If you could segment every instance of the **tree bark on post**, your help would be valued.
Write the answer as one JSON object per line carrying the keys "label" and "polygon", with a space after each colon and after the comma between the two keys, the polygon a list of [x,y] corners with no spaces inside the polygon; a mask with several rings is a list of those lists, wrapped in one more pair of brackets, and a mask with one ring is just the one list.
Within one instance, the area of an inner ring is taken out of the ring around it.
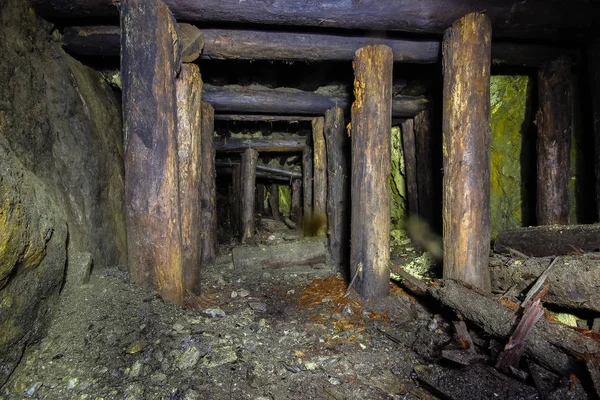
{"label": "tree bark on post", "polygon": [[179,177],[179,191],[181,222],[183,262],[183,281],[185,294],[199,294],[200,285],[199,278],[200,256],[200,217],[201,140],[201,108],[202,80],[198,66],[193,64],[186,64],[182,66],[180,75],[176,82],[177,110],[177,134]]}
{"label": "tree bark on post", "polygon": [[232,203],[231,205],[233,220],[231,221],[233,226],[232,227],[234,232],[241,233],[241,173],[241,169],[240,165],[236,165],[233,167],[232,178],[232,195],[230,199]]}
{"label": "tree bark on post", "polygon": [[418,210],[419,216],[429,223],[432,227],[436,225],[433,216],[433,170],[432,121],[431,102],[428,107],[415,116],[414,120],[414,129],[416,152],[417,188],[418,198]]}
{"label": "tree bark on post", "polygon": [[327,183],[327,206],[329,247],[332,260],[336,265],[345,265],[348,259],[349,242],[348,189],[348,161],[347,157],[348,141],[345,130],[343,110],[337,106],[325,112],[325,135],[327,154],[327,170],[328,174]]}
{"label": "tree bark on post", "polygon": [[279,204],[279,185],[274,183],[270,185],[269,201],[269,205],[271,209],[271,214],[274,219],[278,220],[280,219]]}
{"label": "tree bark on post", "polygon": [[142,286],[156,288],[162,297],[175,304],[183,304],[184,293],[182,263],[181,224],[179,197],[178,160],[176,129],[177,114],[176,109],[175,79],[180,67],[178,47],[174,48],[173,44],[178,43],[175,22],[167,6],[159,0],[128,0],[120,4],[121,32],[121,68],[123,88],[123,110],[125,141],[125,192],[127,217],[128,261],[133,280]]}
{"label": "tree bark on post", "polygon": [[302,162],[303,181],[302,185],[303,189],[303,209],[304,219],[311,218],[313,214],[313,160],[312,149],[309,147],[305,147],[303,151]]}
{"label": "tree bark on post", "polygon": [[536,123],[538,128],[537,143],[537,225],[568,225],[569,205],[570,149],[571,133],[571,93],[570,76],[571,64],[569,58],[563,57],[557,59],[540,69],[538,76],[538,96],[540,107],[536,116]]}
{"label": "tree bark on post", "polygon": [[300,179],[293,179],[292,184],[292,199],[291,216],[291,220],[299,226],[301,225],[302,219],[302,184]]}
{"label": "tree bark on post", "polygon": [[257,183],[256,186],[256,213],[257,213],[263,216],[265,215],[265,209],[264,205],[265,195],[265,185],[261,183]]}
{"label": "tree bark on post", "polygon": [[443,156],[444,160],[443,197],[443,239],[444,257],[443,278],[461,280],[489,292],[491,285],[488,261],[490,244],[490,140],[491,133],[490,108],[491,22],[484,14],[472,13],[463,17],[446,30],[443,41],[443,71],[444,75],[443,108]]}
{"label": "tree bark on post", "polygon": [[317,117],[312,120],[313,148],[314,163],[313,164],[313,193],[314,197],[313,204],[313,214],[326,222],[320,226],[317,235],[324,236],[327,231],[326,213],[327,193],[327,163],[326,148],[324,136],[324,117]]}
{"label": "tree bark on post", "polygon": [[402,145],[403,149],[406,180],[408,205],[407,209],[409,215],[414,216],[419,214],[417,166],[416,161],[416,143],[414,127],[414,122],[412,119],[408,119],[401,124]]}
{"label": "tree bark on post", "polygon": [[241,176],[242,189],[241,204],[241,243],[245,243],[246,239],[254,236],[255,226],[255,193],[256,171],[256,166],[258,159],[258,152],[253,149],[247,149],[242,156],[242,161],[241,165],[242,169]]}
{"label": "tree bark on post", "polygon": [[214,110],[210,104],[202,102],[201,152],[202,166],[202,172],[200,180],[200,200],[201,216],[200,229],[201,265],[211,264],[215,259],[216,255],[217,220],[216,209],[216,181],[215,158],[214,133]]}
{"label": "tree bark on post", "polygon": [[390,196],[389,179],[391,164],[391,107],[393,58],[391,49],[385,45],[365,46],[357,51],[354,64],[354,90],[355,100],[352,106],[352,170],[351,193],[352,202],[351,221],[351,275],[355,278],[355,288],[361,296],[368,299],[386,295],[389,290],[389,274]]}
{"label": "tree bark on post", "polygon": [[592,121],[595,149],[594,153],[595,173],[596,212],[597,220],[600,220],[600,42],[598,40],[588,46],[587,53],[589,61],[588,69],[590,74],[590,89],[592,100],[592,105],[593,109],[592,113],[593,121]]}

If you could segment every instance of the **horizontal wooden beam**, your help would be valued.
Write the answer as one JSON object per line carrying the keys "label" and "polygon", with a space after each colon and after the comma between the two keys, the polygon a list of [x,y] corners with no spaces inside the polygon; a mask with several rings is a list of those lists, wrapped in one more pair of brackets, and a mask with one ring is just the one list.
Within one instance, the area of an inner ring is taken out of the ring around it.
{"label": "horizontal wooden beam", "polygon": [[[530,38],[545,40],[568,40],[581,37],[592,28],[598,13],[591,2],[572,2],[552,0],[509,1],[503,0],[419,0],[397,0],[393,1],[375,0],[350,1],[328,0],[283,0],[275,4],[260,0],[165,0],[177,19],[195,22],[228,22],[252,24],[311,26],[326,28],[356,29],[440,34],[459,18],[471,12],[483,12],[491,19],[495,37]],[[70,18],[87,18],[114,17],[118,15],[114,0],[32,0],[38,11],[47,17]]]}
{"label": "horizontal wooden beam", "polygon": [[287,115],[273,115],[251,114],[217,114],[214,118],[215,120],[226,121],[233,121],[256,122],[281,122],[279,121],[288,122],[302,122],[311,121],[315,117],[309,116]]}
{"label": "horizontal wooden beam", "polygon": [[[335,34],[286,32],[257,30],[201,29],[204,39],[204,49],[200,58],[207,59],[280,60],[289,61],[336,61],[353,60],[355,51],[368,44],[385,44],[392,48],[395,62],[424,63],[436,63],[440,58],[440,40],[407,40],[403,39],[343,35]],[[64,29],[63,45],[70,53],[89,56],[119,56],[119,28],[115,26],[71,26]],[[504,42],[494,42],[492,46],[493,65],[540,66],[564,54],[570,55],[574,53],[574,49],[541,45]],[[185,31],[189,29],[190,24],[179,24],[188,27]],[[184,55],[187,47],[184,42]]]}
{"label": "horizontal wooden beam", "polygon": [[[327,110],[333,107],[339,107],[348,111],[352,100],[350,94],[338,95],[326,95],[294,89],[272,89],[258,86],[246,87],[232,85],[228,86],[215,86],[204,84],[203,100],[211,104],[217,112],[232,113],[254,113],[287,114],[310,115],[319,116],[324,115]],[[401,96],[395,96],[392,100],[392,114],[396,117],[412,117],[427,107],[428,101],[425,97]]]}
{"label": "horizontal wooden beam", "polygon": [[[257,170],[256,175],[257,180],[261,180],[263,182],[279,182],[286,183],[290,184],[291,178],[281,175],[271,173]],[[216,171],[217,175],[221,176],[225,175],[226,176],[231,176],[233,173],[233,167],[229,166],[217,166]]]}
{"label": "horizontal wooden beam", "polygon": [[306,139],[254,139],[232,138],[215,138],[215,147],[217,152],[242,152],[249,148],[253,148],[261,152],[302,152],[305,147],[306,149]]}
{"label": "horizontal wooden beam", "polygon": [[[270,167],[270,166],[258,164],[256,166],[256,170],[278,175],[289,178],[294,178],[298,179],[302,178],[302,173],[299,171],[283,168]],[[232,167],[237,165],[241,165],[239,161],[225,160],[216,161],[216,167]]]}

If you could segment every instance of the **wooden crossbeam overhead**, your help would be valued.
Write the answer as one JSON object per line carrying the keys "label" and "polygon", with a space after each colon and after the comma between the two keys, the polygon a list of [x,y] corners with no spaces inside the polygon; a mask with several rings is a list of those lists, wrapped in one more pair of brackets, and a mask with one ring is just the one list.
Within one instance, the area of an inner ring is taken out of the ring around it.
{"label": "wooden crossbeam overhead", "polygon": [[[368,44],[385,44],[393,50],[394,62],[421,63],[436,63],[440,58],[440,40],[413,40],[318,33],[307,33],[255,30],[201,29],[204,39],[204,49],[199,58],[206,59],[273,60],[294,61],[337,61],[352,60],[357,49]],[[88,56],[119,56],[119,28],[115,26],[71,26],[64,29],[63,45],[70,53]],[[535,44],[528,44],[505,42],[494,42],[492,48],[493,64],[537,67],[563,55],[576,55],[575,49]],[[186,42],[182,50],[186,53]],[[187,23],[179,26],[189,26]],[[197,46],[187,46],[193,48]]]}
{"label": "wooden crossbeam overhead", "polygon": [[[348,1],[330,0],[283,0],[275,4],[261,0],[165,0],[177,19],[194,22],[228,22],[252,24],[310,26],[325,28],[332,28],[397,31],[419,33],[440,34],[456,20],[471,12],[484,12],[491,21],[495,37],[530,38],[545,40],[568,40],[580,37],[593,26],[597,13],[592,4],[581,2],[576,3],[559,0],[531,0],[527,1],[481,0],[466,1],[462,0],[397,0],[393,1],[377,0]],[[82,18],[117,17],[117,9],[113,0],[34,0],[34,5],[39,12],[48,17],[69,18]]]}
{"label": "wooden crossbeam overhead", "polygon": [[229,138],[225,139],[221,138],[215,138],[215,147],[217,152],[243,152],[249,148],[253,148],[261,152],[302,152],[306,147],[306,139],[281,139],[277,140],[271,139],[251,139]]}
{"label": "wooden crossbeam overhead", "polygon": [[[350,94],[340,95],[326,95],[293,89],[272,89],[264,87],[245,87],[232,85],[219,87],[205,84],[203,92],[203,100],[211,104],[216,112],[233,113],[264,113],[310,115],[319,116],[324,115],[327,110],[333,107],[339,107],[343,109],[349,109],[351,100]],[[424,97],[402,96],[395,96],[392,100],[392,114],[396,117],[413,117],[428,106],[429,101]]]}
{"label": "wooden crossbeam overhead", "polygon": [[224,121],[233,121],[256,122],[286,122],[286,121],[291,123],[296,122],[308,122],[312,121],[313,117],[311,116],[285,115],[274,115],[252,114],[215,114],[215,120]]}

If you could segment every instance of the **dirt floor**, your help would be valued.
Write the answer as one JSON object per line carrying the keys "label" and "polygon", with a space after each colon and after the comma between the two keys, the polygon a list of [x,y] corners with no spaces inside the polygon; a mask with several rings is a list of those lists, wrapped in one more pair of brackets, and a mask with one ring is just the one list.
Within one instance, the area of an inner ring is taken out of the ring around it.
{"label": "dirt floor", "polygon": [[[433,315],[421,304],[396,286],[392,286],[390,296],[376,303],[364,304],[354,293],[345,298],[346,283],[332,266],[325,264],[265,271],[259,266],[245,270],[235,270],[229,246],[223,246],[215,264],[203,271],[204,280],[203,295],[189,304],[195,309],[183,309],[167,304],[154,292],[140,288],[130,282],[128,274],[117,268],[93,271],[90,283],[65,292],[47,336],[26,352],[20,365],[0,393],[0,399],[40,398],[47,399],[384,399],[434,399],[419,382],[418,375],[439,359],[441,349],[453,347],[453,328],[437,314]],[[513,396],[507,391],[495,393],[495,399],[537,398]],[[488,398],[484,391],[463,398]]]}

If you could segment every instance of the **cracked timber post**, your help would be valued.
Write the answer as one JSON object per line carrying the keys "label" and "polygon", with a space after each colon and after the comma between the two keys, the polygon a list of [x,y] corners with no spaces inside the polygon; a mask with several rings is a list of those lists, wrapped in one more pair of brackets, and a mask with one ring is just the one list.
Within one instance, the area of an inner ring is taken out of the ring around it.
{"label": "cracked timber post", "polygon": [[491,26],[489,18],[483,14],[471,13],[455,22],[445,33],[443,41],[443,67],[444,79],[443,102],[443,154],[444,166],[443,189],[443,241],[444,255],[443,276],[447,279],[454,279],[466,282],[486,291],[490,291],[489,253],[490,245],[490,151],[491,124],[490,105]]}
{"label": "cracked timber post", "polygon": [[355,99],[351,111],[352,129],[351,138],[352,160],[351,195],[351,272],[356,290],[362,297],[367,299],[385,296],[389,290],[389,279],[390,205],[390,193],[389,180],[391,165],[391,108],[393,55],[390,47],[383,45],[373,45],[357,50],[354,63],[354,93]]}

